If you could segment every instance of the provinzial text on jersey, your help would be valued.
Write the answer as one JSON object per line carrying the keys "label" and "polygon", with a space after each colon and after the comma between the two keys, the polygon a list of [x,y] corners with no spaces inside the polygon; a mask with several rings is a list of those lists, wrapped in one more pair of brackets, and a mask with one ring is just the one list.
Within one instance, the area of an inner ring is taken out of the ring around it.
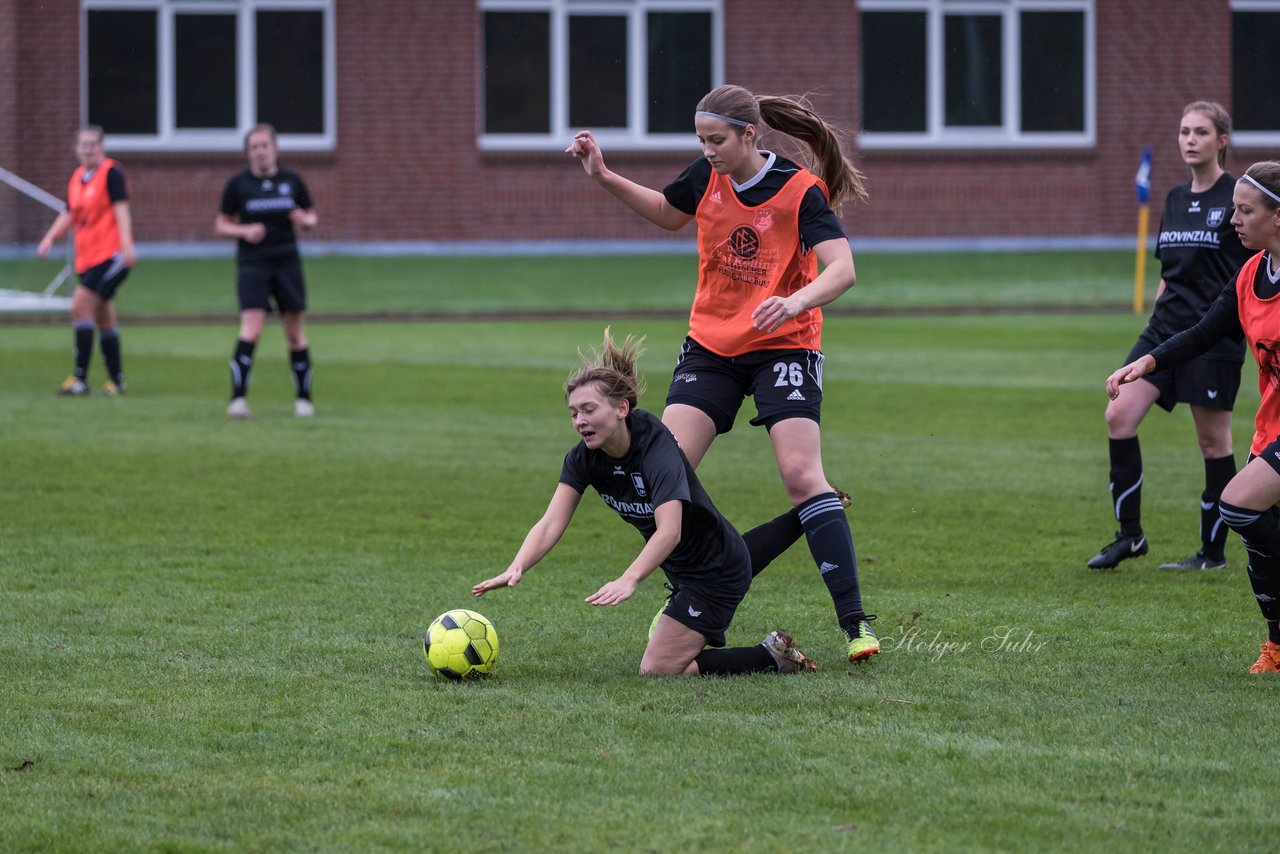
{"label": "provinzial text on jersey", "polygon": [[246,213],[259,213],[269,211],[288,211],[295,207],[294,199],[290,196],[281,197],[253,198],[246,200],[244,205]]}
{"label": "provinzial text on jersey", "polygon": [[654,508],[652,503],[630,502],[620,501],[606,494],[600,495],[608,506],[621,514],[636,517],[654,517]]}
{"label": "provinzial text on jersey", "polygon": [[1217,247],[1219,243],[1219,233],[1215,230],[1203,229],[1195,230],[1177,230],[1161,231],[1158,240],[1160,246],[1212,246]]}

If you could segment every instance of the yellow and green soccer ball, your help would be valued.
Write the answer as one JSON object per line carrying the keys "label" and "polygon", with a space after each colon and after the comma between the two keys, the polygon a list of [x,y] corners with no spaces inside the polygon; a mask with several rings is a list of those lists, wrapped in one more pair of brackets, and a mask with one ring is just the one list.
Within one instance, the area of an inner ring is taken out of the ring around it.
{"label": "yellow and green soccer ball", "polygon": [[424,637],[424,654],[429,665],[440,678],[456,681],[471,680],[488,674],[495,664],[499,646],[497,634],[491,622],[481,614],[467,609],[455,609],[443,613],[431,623]]}

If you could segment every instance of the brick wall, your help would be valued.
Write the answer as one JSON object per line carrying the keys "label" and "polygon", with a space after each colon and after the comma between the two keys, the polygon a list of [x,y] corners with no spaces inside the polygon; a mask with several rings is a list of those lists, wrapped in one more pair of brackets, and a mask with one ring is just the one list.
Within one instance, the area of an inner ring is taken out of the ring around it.
{"label": "brick wall", "polygon": [[[667,234],[640,220],[589,181],[575,162],[559,152],[509,154],[478,151],[479,15],[473,3],[396,0],[366,3],[337,1],[337,149],[327,153],[282,154],[282,160],[307,178],[323,218],[318,240],[661,239]],[[852,237],[913,237],[1127,235],[1134,229],[1133,177],[1143,146],[1155,148],[1152,206],[1157,211],[1167,188],[1188,178],[1175,147],[1180,107],[1198,97],[1230,102],[1230,14],[1227,0],[1097,0],[1097,145],[1089,150],[866,151],[859,157],[873,196],[870,204],[845,206],[846,227]],[[0,98],[0,163],[60,194],[72,167],[71,134],[80,119],[79,2],[0,0]],[[774,0],[725,0],[725,78],[761,93],[808,93],[819,111],[839,125],[854,127],[859,113],[858,13],[848,0],[805,0],[803,18],[779,17]],[[213,240],[212,223],[223,184],[245,161],[238,153],[118,153],[131,177],[138,240]],[[691,130],[688,153],[605,151],[610,167],[643,184],[660,188],[697,154]],[[1236,173],[1268,151],[1236,151],[1231,167]]]}

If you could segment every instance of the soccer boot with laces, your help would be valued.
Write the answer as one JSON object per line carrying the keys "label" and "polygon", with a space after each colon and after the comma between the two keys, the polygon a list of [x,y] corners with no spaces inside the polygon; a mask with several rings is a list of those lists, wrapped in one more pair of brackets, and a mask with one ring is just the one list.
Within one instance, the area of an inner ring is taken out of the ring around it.
{"label": "soccer boot with laces", "polygon": [[1209,570],[1226,568],[1227,563],[1224,557],[1214,558],[1207,557],[1202,549],[1194,555],[1182,561],[1161,564],[1160,569],[1165,570]]}
{"label": "soccer boot with laces", "polygon": [[1091,569],[1110,569],[1116,567],[1121,561],[1147,554],[1149,547],[1145,534],[1129,535],[1117,531],[1115,540],[1103,548],[1099,553],[1089,560],[1087,565]]}
{"label": "soccer boot with laces", "polygon": [[312,403],[309,399],[301,398],[296,398],[294,411],[295,417],[304,418],[314,417],[314,407]]}
{"label": "soccer boot with laces", "polygon": [[878,638],[870,626],[870,622],[876,619],[875,615],[866,615],[858,619],[854,632],[847,644],[847,653],[849,661],[853,663],[861,662],[880,652],[881,648]]}
{"label": "soccer boot with laces", "polygon": [[103,392],[105,396],[112,397],[124,395],[126,391],[126,385],[122,382],[118,384],[111,380],[107,380],[103,386]]}
{"label": "soccer boot with laces", "polygon": [[78,378],[73,375],[66,378],[56,390],[55,393],[59,396],[87,396],[89,393],[89,389],[86,383],[82,379]]}
{"label": "soccer boot with laces", "polygon": [[1251,666],[1249,672],[1253,674],[1262,673],[1280,673],[1280,645],[1269,640],[1260,644],[1260,655],[1256,662]]}
{"label": "soccer boot with laces", "polygon": [[816,670],[816,664],[795,647],[792,638],[784,632],[775,630],[768,635],[761,644],[773,659],[779,673],[788,674],[792,673]]}
{"label": "soccer boot with laces", "polygon": [[246,397],[236,397],[231,400],[226,411],[226,418],[234,420],[247,420],[251,418],[252,414],[248,406]]}

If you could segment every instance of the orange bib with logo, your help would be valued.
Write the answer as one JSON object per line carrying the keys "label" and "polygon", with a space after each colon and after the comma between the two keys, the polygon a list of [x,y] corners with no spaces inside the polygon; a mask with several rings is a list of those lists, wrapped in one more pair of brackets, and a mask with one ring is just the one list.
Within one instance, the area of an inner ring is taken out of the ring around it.
{"label": "orange bib with logo", "polygon": [[815,185],[828,192],[821,179],[803,169],[790,178],[780,191],[766,202],[753,208],[743,205],[734,193],[730,179],[713,171],[708,187],[695,213],[698,227],[699,279],[690,317],[690,337],[718,355],[730,357],[761,350],[802,348],[820,350],[822,315],[820,308],[807,309],[768,334],[752,326],[752,312],[771,295],[786,297],[809,284],[817,275],[817,260],[812,251],[803,250],[799,230],[799,211],[804,194]]}
{"label": "orange bib with logo", "polygon": [[1258,384],[1261,400],[1255,419],[1255,432],[1250,449],[1252,454],[1258,455],[1273,441],[1280,437],[1280,295],[1263,300],[1256,296],[1254,284],[1258,269],[1266,255],[1260,252],[1244,263],[1236,277],[1236,292],[1240,325],[1259,367]]}
{"label": "orange bib with logo", "polygon": [[120,251],[119,228],[108,192],[107,181],[108,171],[119,164],[109,158],[104,158],[97,166],[87,183],[83,181],[84,167],[78,167],[71,177],[68,187],[68,205],[74,228],[75,260],[76,273],[80,273],[106,261]]}

